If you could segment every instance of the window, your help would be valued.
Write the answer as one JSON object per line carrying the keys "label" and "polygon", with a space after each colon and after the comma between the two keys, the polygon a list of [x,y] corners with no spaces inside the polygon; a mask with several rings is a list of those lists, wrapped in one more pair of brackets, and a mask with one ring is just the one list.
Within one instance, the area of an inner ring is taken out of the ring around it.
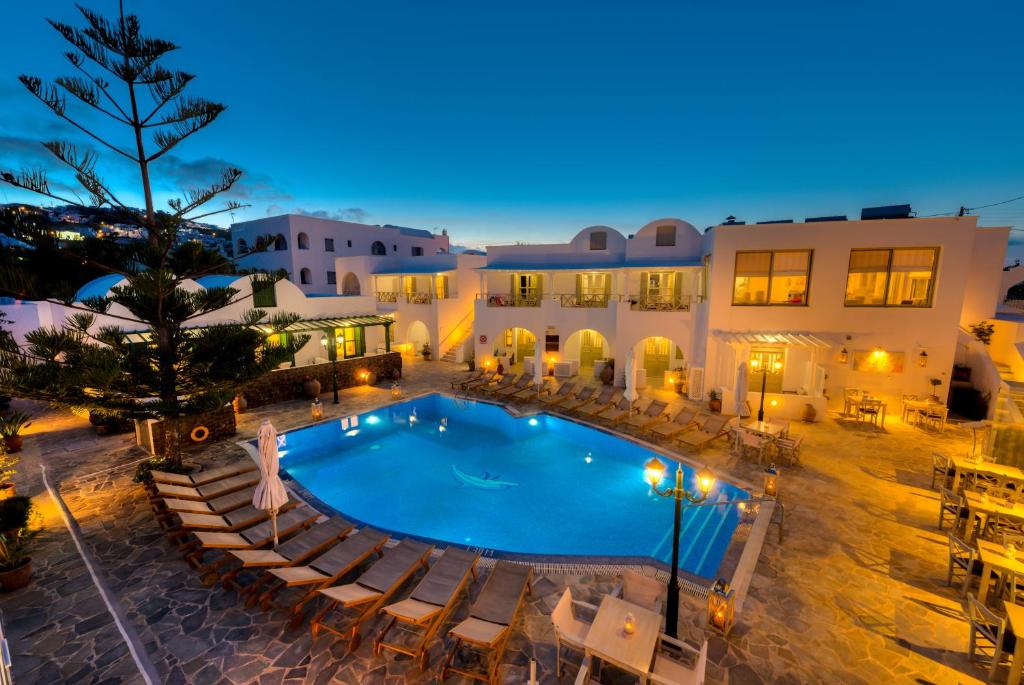
{"label": "window", "polygon": [[274,251],[283,251],[287,250],[287,242],[285,238],[282,234],[278,234],[274,240]]}
{"label": "window", "polygon": [[393,244],[393,252],[397,252],[397,244]]}
{"label": "window", "polygon": [[378,241],[374,241],[371,246],[371,255],[386,255],[386,247],[382,242]]}
{"label": "window", "polygon": [[276,293],[274,284],[271,284],[267,286],[253,291],[253,307],[257,308],[276,307]]}
{"label": "window", "polygon": [[249,252],[249,248],[246,239],[239,239],[238,244],[238,254],[240,255],[245,254]]}
{"label": "window", "polygon": [[335,251],[333,238],[325,238],[325,251],[329,252],[333,252]]}
{"label": "window", "polygon": [[903,249],[859,249],[851,250],[845,302],[846,306],[881,306],[930,307],[932,301],[938,252],[938,248],[907,248]]}
{"label": "window", "polygon": [[658,226],[656,230],[656,246],[676,246],[676,227],[673,225],[668,225],[666,226]]}
{"label": "window", "polygon": [[326,271],[327,285],[336,285],[336,271]]}
{"label": "window", "polygon": [[353,272],[347,272],[342,279],[342,294],[347,295],[361,295],[361,286],[358,278]]}
{"label": "window", "polygon": [[419,246],[411,246],[411,256],[423,256],[424,252],[423,248]]}
{"label": "window", "polygon": [[785,250],[777,251],[737,252],[734,281],[733,305],[807,305],[809,279],[812,250]]}
{"label": "window", "polygon": [[309,239],[307,234],[303,232],[300,232],[297,237],[297,241],[298,249],[303,250],[309,250]]}
{"label": "window", "polygon": [[310,269],[306,268],[302,268],[300,271],[300,284],[311,284],[311,273]]}
{"label": "window", "polygon": [[541,288],[541,274],[513,274],[512,279],[512,295],[516,306],[539,306],[542,293]]}
{"label": "window", "polygon": [[347,247],[350,248],[352,247],[352,240],[347,240]]}
{"label": "window", "polygon": [[435,275],[435,294],[438,299],[446,299],[451,297],[449,290],[449,280],[447,275]]}
{"label": "window", "polygon": [[590,233],[590,250],[607,250],[607,232],[603,231],[595,231]]}

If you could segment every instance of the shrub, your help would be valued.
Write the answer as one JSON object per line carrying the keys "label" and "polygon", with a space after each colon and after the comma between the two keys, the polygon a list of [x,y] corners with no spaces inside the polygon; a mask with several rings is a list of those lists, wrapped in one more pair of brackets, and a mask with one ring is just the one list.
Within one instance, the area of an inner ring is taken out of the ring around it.
{"label": "shrub", "polygon": [[155,470],[181,474],[187,474],[191,472],[191,468],[181,464],[176,464],[170,459],[163,457],[156,457],[140,463],[137,467],[133,478],[133,482],[149,484],[153,482],[151,471]]}
{"label": "shrub", "polygon": [[0,500],[0,531],[7,531],[18,530],[27,527],[33,507],[31,498],[24,496],[15,496],[4,500]]}

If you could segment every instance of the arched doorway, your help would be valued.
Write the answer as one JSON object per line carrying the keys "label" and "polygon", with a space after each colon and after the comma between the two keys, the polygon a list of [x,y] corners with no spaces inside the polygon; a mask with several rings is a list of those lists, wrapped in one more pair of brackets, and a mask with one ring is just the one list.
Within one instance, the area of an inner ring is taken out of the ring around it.
{"label": "arched doorway", "polygon": [[307,234],[303,232],[300,232],[297,237],[297,241],[298,249],[303,250],[309,250],[309,239]]}
{"label": "arched doorway", "polygon": [[406,353],[412,356],[419,356],[422,352],[423,346],[430,342],[429,331],[425,323],[416,319],[407,326],[405,341],[408,346]]}
{"label": "arched doorway", "polygon": [[287,240],[282,234],[278,234],[274,240],[274,251],[283,251],[287,250]]}
{"label": "arched doorway", "polygon": [[342,295],[361,295],[361,290],[360,283],[358,277],[352,272],[347,272],[342,279]]}
{"label": "arched doorway", "polygon": [[[652,336],[642,339],[634,348],[635,360],[638,368],[643,369],[646,377],[646,385],[655,388],[667,388],[665,381],[667,371],[679,370],[685,368],[685,360],[682,348],[669,338],[657,336]],[[624,358],[621,363],[626,364]]]}
{"label": "arched doorway", "polygon": [[514,327],[504,331],[497,345],[500,356],[504,356],[508,365],[517,367],[521,366],[524,358],[534,356],[536,351],[536,337],[529,329]]}
{"label": "arched doorway", "polygon": [[311,273],[310,269],[306,268],[302,268],[300,271],[300,284],[311,284]]}
{"label": "arched doorway", "polygon": [[587,378],[593,377],[594,362],[600,359],[607,359],[610,355],[610,347],[605,337],[598,331],[591,329],[582,329],[573,333],[566,338],[563,348],[564,357],[569,360],[576,360],[578,364],[580,377]]}
{"label": "arched doorway", "polygon": [[374,241],[371,246],[371,255],[386,255],[386,246],[380,241]]}

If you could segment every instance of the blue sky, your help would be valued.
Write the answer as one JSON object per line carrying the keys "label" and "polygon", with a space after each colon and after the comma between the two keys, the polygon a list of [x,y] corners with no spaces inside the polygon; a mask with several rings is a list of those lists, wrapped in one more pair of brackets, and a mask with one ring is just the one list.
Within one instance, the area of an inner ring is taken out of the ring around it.
{"label": "blue sky", "polygon": [[[749,221],[845,213],[855,217],[862,206],[910,202],[922,216],[1024,195],[1024,61],[1018,45],[1023,3],[929,3],[438,2],[315,2],[126,0],[149,31],[181,45],[168,62],[198,74],[192,90],[230,106],[215,125],[191,139],[155,170],[162,198],[177,185],[205,180],[224,162],[239,166],[248,174],[238,196],[254,206],[235,213],[236,220],[293,211],[428,228],[447,227],[456,242],[470,245],[567,239],[583,226],[602,223],[630,232],[655,217],[678,216],[704,228],[731,214]],[[78,21],[70,2],[10,2],[5,9],[5,56],[0,65],[0,167],[43,162],[34,141],[65,132],[14,80],[23,71],[49,78],[67,73],[61,39],[43,22],[46,17]],[[981,213],[984,224],[1024,223],[1024,201]],[[130,198],[137,184],[129,169],[104,156],[109,178]],[[116,12],[114,0],[83,0],[93,10]],[[0,188],[0,202],[27,199]]]}

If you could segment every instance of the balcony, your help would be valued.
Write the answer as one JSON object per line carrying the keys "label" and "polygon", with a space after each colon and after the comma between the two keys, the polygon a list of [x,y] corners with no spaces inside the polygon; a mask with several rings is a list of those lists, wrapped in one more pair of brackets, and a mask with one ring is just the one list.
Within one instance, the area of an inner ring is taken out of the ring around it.
{"label": "balcony", "polygon": [[398,293],[396,292],[378,291],[376,294],[376,298],[377,302],[384,303],[397,303]]}
{"label": "balcony", "polygon": [[1024,311],[1024,299],[1012,298],[1006,298],[1004,301],[1004,305],[1010,308],[1020,311]]}
{"label": "balcony", "polygon": [[407,303],[410,304],[429,304],[432,302],[433,298],[432,294],[428,292],[411,292],[405,294]]}
{"label": "balcony", "polygon": [[656,311],[679,312],[690,312],[691,296],[685,295],[677,298],[672,296],[653,296],[649,295],[642,297],[638,295],[629,297],[631,311]]}
{"label": "balcony", "polygon": [[489,294],[481,294],[480,297],[485,297],[487,302],[487,307],[539,307],[541,303],[541,296],[534,294],[526,294],[528,295],[505,293],[491,293]]}
{"label": "balcony", "polygon": [[566,308],[607,308],[611,297],[609,294],[602,293],[598,294],[564,294],[558,295],[561,307]]}

